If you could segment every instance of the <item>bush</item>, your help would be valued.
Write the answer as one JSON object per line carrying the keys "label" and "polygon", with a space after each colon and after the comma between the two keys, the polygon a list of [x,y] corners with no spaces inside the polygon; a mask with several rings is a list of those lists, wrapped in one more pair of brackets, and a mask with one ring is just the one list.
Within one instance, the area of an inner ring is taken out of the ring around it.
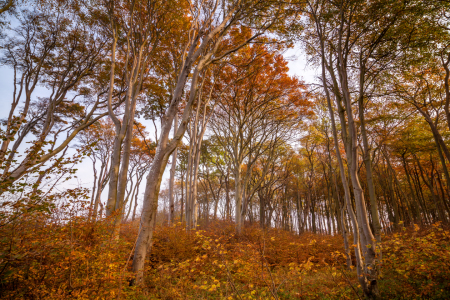
{"label": "bush", "polygon": [[123,293],[123,297],[131,296],[135,291],[128,287],[127,281],[131,275],[128,271],[127,264],[136,234],[135,226],[125,225],[122,231],[122,238],[118,241],[112,241],[110,237],[110,229],[107,221],[90,222],[87,217],[87,212],[79,202],[71,202],[53,209],[51,213],[35,211],[31,214],[24,214],[10,223],[0,227],[0,297],[7,299],[112,299]]}
{"label": "bush", "polygon": [[414,230],[405,230],[385,238],[383,243],[384,263],[382,278],[380,282],[383,291],[386,298],[391,299],[450,299],[450,236],[449,231],[445,229],[438,223],[429,228],[422,230],[416,225]]}

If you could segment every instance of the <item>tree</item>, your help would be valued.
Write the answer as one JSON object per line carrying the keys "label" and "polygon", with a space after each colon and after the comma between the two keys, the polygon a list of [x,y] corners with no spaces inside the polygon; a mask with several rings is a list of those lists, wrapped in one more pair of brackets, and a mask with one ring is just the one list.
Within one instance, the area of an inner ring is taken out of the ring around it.
{"label": "tree", "polygon": [[[248,183],[254,167],[261,157],[274,155],[280,144],[290,139],[294,133],[297,125],[305,114],[308,105],[301,94],[302,85],[298,80],[287,75],[287,62],[275,51],[271,51],[264,46],[257,45],[244,47],[229,59],[227,67],[222,69],[221,91],[225,91],[221,96],[214,116],[212,128],[218,141],[231,158],[235,184],[235,212],[236,232],[241,233],[243,220],[247,212],[248,202],[260,185],[260,181],[256,183],[252,190],[247,191]],[[261,181],[269,170],[270,160],[265,160],[265,164],[262,168]],[[243,164],[245,164],[245,171],[243,171]]]}
{"label": "tree", "polygon": [[[115,125],[116,134],[111,161],[108,200],[106,211],[107,217],[116,212],[114,235],[118,237],[120,224],[123,216],[122,211],[124,205],[131,148],[133,136],[133,125],[138,98],[142,96],[141,92],[147,88],[148,81],[152,74],[148,70],[153,64],[152,60],[159,48],[159,44],[164,40],[160,38],[176,24],[170,17],[177,19],[179,10],[174,9],[172,1],[147,0],[137,1],[113,1],[105,2],[105,7],[108,11],[108,16],[110,23],[110,31],[112,37],[110,83],[108,98],[108,113]],[[122,100],[124,104],[122,121],[118,118],[112,106],[112,100],[115,87],[116,65],[120,66],[124,94]],[[119,60],[116,61],[116,54]]]}
{"label": "tree", "polygon": [[[79,16],[70,11],[62,12],[62,7],[57,7],[50,11],[23,12],[23,22],[13,30],[14,36],[8,37],[4,42],[1,63],[12,68],[14,72],[14,92],[8,117],[3,123],[2,135],[4,135],[0,150],[0,162],[2,166],[0,193],[4,193],[10,185],[18,180],[30,170],[40,166],[64,151],[77,134],[104,116],[106,112],[99,112],[100,108],[105,106],[106,102],[104,95],[106,91],[100,88],[101,79],[98,67],[102,65],[105,51],[105,41],[83,23]],[[30,138],[34,141],[23,157],[18,159],[19,148]],[[48,90],[48,95],[33,100],[36,87],[40,85]]]}
{"label": "tree", "polygon": [[[78,139],[87,149],[87,154],[91,160],[93,165],[94,182],[93,184],[90,205],[90,215],[93,220],[97,220],[98,210],[101,199],[101,195],[109,180],[109,164],[111,156],[111,150],[114,140],[114,125],[110,120],[106,119],[106,120],[101,119],[79,134]],[[98,173],[98,162],[100,163],[100,169]]]}

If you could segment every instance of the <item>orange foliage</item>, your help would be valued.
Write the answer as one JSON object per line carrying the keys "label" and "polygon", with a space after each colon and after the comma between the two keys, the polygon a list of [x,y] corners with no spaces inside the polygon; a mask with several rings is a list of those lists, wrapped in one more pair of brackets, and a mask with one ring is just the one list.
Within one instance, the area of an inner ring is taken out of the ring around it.
{"label": "orange foliage", "polygon": [[93,223],[88,221],[87,212],[78,199],[77,203],[70,202],[53,210],[51,214],[39,212],[23,216],[15,222],[0,227],[0,275],[1,281],[0,298],[11,299],[112,299],[121,293],[127,296],[132,290],[127,285],[126,281],[129,275],[127,268],[127,260],[133,244],[126,236],[136,236],[136,229],[131,226],[124,226],[125,238],[117,242],[110,240],[110,229],[107,222],[99,222]]}
{"label": "orange foliage", "polygon": [[[129,286],[131,255],[138,229],[138,222],[123,224],[120,241],[112,241],[107,221],[87,222],[85,207],[71,202],[52,210],[51,214],[43,212],[22,216],[19,221],[0,227],[0,275],[1,281],[0,298],[9,299],[250,299],[356,299],[362,295],[353,270],[346,270],[341,236],[316,235],[309,233],[300,235],[279,229],[261,230],[255,226],[248,226],[241,236],[235,236],[234,223],[222,221],[210,222],[207,230],[186,231],[184,225],[179,223],[171,227],[158,227],[154,235],[152,251],[149,257],[146,275],[146,291]],[[380,279],[380,290],[389,299],[395,299],[400,295],[408,295],[408,299],[422,298],[435,299],[445,299],[450,293],[448,266],[450,259],[450,245],[449,232],[438,224],[425,230],[405,230],[383,238],[383,261]]]}

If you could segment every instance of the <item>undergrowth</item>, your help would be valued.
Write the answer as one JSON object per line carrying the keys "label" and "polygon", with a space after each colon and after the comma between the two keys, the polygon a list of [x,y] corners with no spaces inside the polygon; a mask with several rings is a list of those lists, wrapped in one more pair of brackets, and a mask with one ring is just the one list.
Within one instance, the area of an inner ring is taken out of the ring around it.
{"label": "undergrowth", "polygon": [[[342,236],[315,235],[308,233],[299,236],[290,232],[274,229],[263,231],[256,227],[247,227],[243,235],[237,237],[234,233],[234,224],[221,222],[206,230],[199,230],[192,232],[185,232],[180,223],[173,227],[158,228],[147,274],[147,283],[150,299],[363,299],[363,293],[358,283],[354,269],[348,270],[343,252]],[[449,232],[438,224],[428,229],[411,228],[383,237],[382,249],[383,257],[380,267],[380,291],[383,299],[450,299],[450,245]]]}
{"label": "undergrowth", "polygon": [[[342,236],[314,235],[310,233],[299,235],[282,230],[272,229],[263,231],[255,226],[248,226],[240,237],[234,234],[234,224],[222,221],[210,222],[207,229],[186,232],[182,223],[171,226],[159,226],[155,232],[152,250],[146,266],[145,289],[132,287],[128,284],[133,275],[130,271],[134,244],[138,229],[138,223],[123,224],[119,241],[111,240],[110,229],[107,221],[90,222],[81,212],[75,213],[68,205],[65,214],[60,211],[61,218],[55,218],[55,214],[41,213],[22,217],[15,222],[0,227],[0,298],[5,299],[362,299],[362,293],[353,270],[348,270],[343,253]],[[450,232],[438,223],[429,228],[409,228],[383,237],[379,284],[383,299],[450,299]]]}

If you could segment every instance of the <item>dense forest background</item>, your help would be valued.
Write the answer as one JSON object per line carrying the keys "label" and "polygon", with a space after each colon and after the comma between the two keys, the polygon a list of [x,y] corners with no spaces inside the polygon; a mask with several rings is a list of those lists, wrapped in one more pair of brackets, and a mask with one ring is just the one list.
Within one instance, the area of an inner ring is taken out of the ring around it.
{"label": "dense forest background", "polygon": [[[0,64],[3,75],[0,130],[0,299],[448,299],[450,296],[450,174],[450,5],[449,1],[381,0],[220,0],[0,0]],[[314,75],[308,83],[290,72],[288,58],[295,48],[302,52],[300,65],[308,65]],[[79,176],[91,186],[73,185]]]}

